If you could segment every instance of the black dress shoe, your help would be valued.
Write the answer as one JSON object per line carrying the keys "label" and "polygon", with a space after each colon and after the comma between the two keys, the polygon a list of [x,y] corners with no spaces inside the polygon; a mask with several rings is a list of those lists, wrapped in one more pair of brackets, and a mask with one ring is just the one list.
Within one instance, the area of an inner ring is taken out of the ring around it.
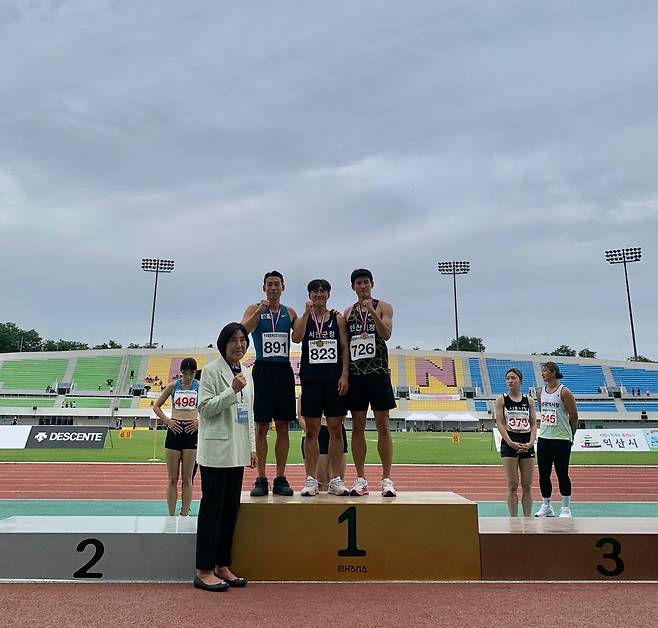
{"label": "black dress shoe", "polygon": [[[233,579],[229,579],[223,578],[224,582],[228,584],[229,587],[236,588],[245,588],[248,582],[245,578],[238,577]],[[222,578],[217,572],[213,572],[218,578]]]}
{"label": "black dress shoe", "polygon": [[193,586],[200,589],[213,592],[221,592],[225,591],[229,589],[229,585],[226,581],[219,583],[210,585],[204,582],[196,575],[193,582]]}

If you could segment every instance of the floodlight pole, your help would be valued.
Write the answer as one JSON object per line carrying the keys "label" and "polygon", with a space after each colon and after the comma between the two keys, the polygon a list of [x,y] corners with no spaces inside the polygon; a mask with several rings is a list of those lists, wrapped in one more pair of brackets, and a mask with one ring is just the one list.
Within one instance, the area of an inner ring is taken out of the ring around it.
{"label": "floodlight pole", "polygon": [[160,273],[172,273],[174,266],[174,261],[156,258],[144,258],[142,261],[142,269],[147,272],[154,272],[155,274],[154,288],[152,310],[148,348],[153,348],[153,341],[154,321],[156,306],[158,281]]}
{"label": "floodlight pole", "polygon": [[637,361],[638,357],[635,334],[629,283],[627,267],[628,263],[636,262],[640,261],[642,253],[640,247],[631,248],[613,249],[605,251],[606,257],[606,261],[611,264],[623,264],[630,323],[633,347],[634,360]]}
{"label": "floodlight pole", "polygon": [[456,277],[457,274],[467,274],[470,269],[470,262],[462,261],[460,262],[452,261],[446,262],[438,262],[438,269],[441,274],[448,275],[452,275],[453,281],[454,312],[455,320],[455,341],[457,350],[460,350],[460,346],[458,322],[458,309],[457,300]]}
{"label": "floodlight pole", "polygon": [[633,317],[629,284],[627,269],[627,264],[625,251],[623,251],[623,263],[627,296],[628,305],[633,347],[635,361],[637,361],[638,355],[637,351]]}
{"label": "floodlight pole", "polygon": [[452,267],[453,285],[454,306],[455,326],[455,337],[458,351],[460,348],[459,334],[458,325],[458,316],[457,301],[456,278],[455,266],[454,263]]}
{"label": "floodlight pole", "polygon": [[154,320],[156,305],[156,301],[158,281],[159,274],[160,260],[158,259],[156,263],[155,277],[154,288],[153,300],[151,321],[150,325],[149,348],[152,348],[153,344],[153,338]]}

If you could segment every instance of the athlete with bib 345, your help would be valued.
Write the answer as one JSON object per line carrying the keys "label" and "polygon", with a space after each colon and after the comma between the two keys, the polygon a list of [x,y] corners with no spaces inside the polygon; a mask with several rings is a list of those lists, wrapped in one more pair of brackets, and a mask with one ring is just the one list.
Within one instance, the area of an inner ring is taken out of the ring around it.
{"label": "athlete with bib 345", "polygon": [[290,497],[294,494],[285,476],[285,471],[289,449],[289,422],[296,419],[295,392],[295,380],[289,357],[290,349],[290,333],[297,316],[294,309],[280,303],[281,295],[285,288],[283,275],[276,270],[264,274],[263,291],[267,298],[247,307],[241,323],[252,336],[256,354],[256,361],[252,370],[254,385],[254,419],[256,427],[256,449],[258,460],[258,476],[250,493],[252,497],[268,496],[269,487],[266,472],[266,464],[268,449],[267,437],[271,422],[275,421],[276,434],[275,453],[277,475],[273,480],[272,493]]}
{"label": "athlete with bib 345", "polygon": [[564,376],[555,362],[546,362],[542,367],[542,377],[545,383],[538,397],[541,421],[537,441],[537,462],[542,504],[535,517],[552,517],[554,514],[550,503],[552,492],[551,472],[554,465],[558,480],[562,504],[560,517],[571,517],[571,482],[569,476],[569,466],[571,449],[578,422],[578,415],[576,403],[572,392],[558,381]]}
{"label": "athlete with bib 345", "polygon": [[366,443],[365,430],[368,406],[373,410],[378,436],[378,450],[382,465],[382,496],[395,498],[396,492],[390,476],[393,456],[393,447],[389,422],[389,410],[396,407],[391,383],[386,342],[392,336],[393,308],[389,303],[373,298],[371,293],[374,286],[373,275],[368,269],[357,269],[351,273],[351,285],[359,301],[345,311],[350,354],[348,406],[352,416],[352,453],[358,478],[351,489],[352,496],[361,496],[369,492],[365,474]]}

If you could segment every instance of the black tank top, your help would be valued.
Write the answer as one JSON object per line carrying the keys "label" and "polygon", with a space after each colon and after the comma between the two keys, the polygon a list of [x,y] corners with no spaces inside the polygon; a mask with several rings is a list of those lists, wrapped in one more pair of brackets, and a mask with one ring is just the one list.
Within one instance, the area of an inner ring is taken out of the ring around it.
{"label": "black tank top", "polygon": [[301,381],[337,381],[340,377],[342,370],[342,354],[337,320],[335,312],[329,312],[329,317],[323,324],[321,338],[318,338],[316,324],[311,315],[307,321],[306,328],[302,343],[302,349],[299,374]]}
{"label": "black tank top", "polygon": [[[389,374],[388,355],[386,343],[378,332],[372,315],[368,313],[365,320],[365,327],[358,303],[352,307],[347,320],[347,324],[348,342],[351,350],[351,341],[354,336],[359,336],[364,333],[369,334],[374,334],[375,340],[375,355],[372,357],[366,357],[358,359],[350,359],[349,371],[351,375],[380,374]],[[379,303],[379,300],[373,299],[372,303],[375,311]]]}
{"label": "black tank top", "polygon": [[524,432],[530,431],[529,412],[529,400],[527,396],[523,394],[520,401],[515,401],[511,399],[507,393],[503,394],[504,408],[504,421],[506,429],[513,431]]}

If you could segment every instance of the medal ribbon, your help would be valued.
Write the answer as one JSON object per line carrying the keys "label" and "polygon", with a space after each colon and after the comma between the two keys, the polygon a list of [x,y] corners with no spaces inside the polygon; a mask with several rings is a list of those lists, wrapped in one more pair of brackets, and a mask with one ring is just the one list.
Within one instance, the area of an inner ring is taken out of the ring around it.
{"label": "medal ribbon", "polygon": [[368,310],[363,311],[359,305],[359,315],[361,320],[362,326],[362,333],[366,333],[367,332],[367,328]]}
{"label": "medal ribbon", "polygon": [[279,307],[279,309],[276,313],[277,315],[275,320],[274,316],[274,312],[270,309],[270,315],[272,326],[272,331],[276,333],[276,327],[280,318],[281,314],[281,307]]}
{"label": "medal ribbon", "polygon": [[317,315],[316,317],[315,311],[311,310],[311,315],[315,325],[317,334],[317,340],[322,339],[322,333],[327,314],[326,310],[323,314],[322,319],[318,322]]}

